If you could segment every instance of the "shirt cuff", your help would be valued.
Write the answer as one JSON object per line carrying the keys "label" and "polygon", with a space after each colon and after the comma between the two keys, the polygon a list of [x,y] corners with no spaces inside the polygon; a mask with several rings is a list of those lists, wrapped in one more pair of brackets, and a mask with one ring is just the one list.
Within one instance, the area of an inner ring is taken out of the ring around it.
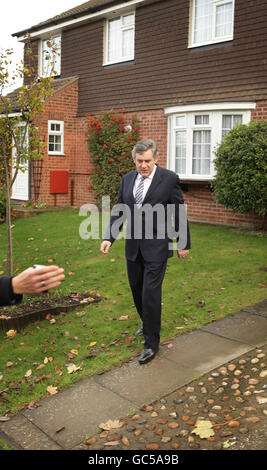
{"label": "shirt cuff", "polygon": [[21,303],[22,299],[23,299],[23,295],[21,294],[16,294],[13,292],[12,283],[12,278],[13,280],[12,276],[10,279],[9,288],[9,292],[11,303],[12,304],[16,304]]}

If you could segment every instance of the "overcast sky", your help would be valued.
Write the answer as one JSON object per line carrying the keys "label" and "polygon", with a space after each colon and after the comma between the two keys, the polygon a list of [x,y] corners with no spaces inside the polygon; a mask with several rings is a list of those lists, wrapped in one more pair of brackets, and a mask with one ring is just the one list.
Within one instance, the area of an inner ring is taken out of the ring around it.
{"label": "overcast sky", "polygon": [[[36,24],[46,20],[75,6],[84,3],[86,0],[46,0],[43,2],[36,0],[5,0],[1,2],[0,27],[0,49],[5,50],[11,47],[14,51],[14,62],[19,63],[23,58],[23,45],[18,42],[16,38],[12,38],[11,34],[18,32]],[[17,83],[10,88],[13,89],[21,85],[21,82],[15,82]]]}

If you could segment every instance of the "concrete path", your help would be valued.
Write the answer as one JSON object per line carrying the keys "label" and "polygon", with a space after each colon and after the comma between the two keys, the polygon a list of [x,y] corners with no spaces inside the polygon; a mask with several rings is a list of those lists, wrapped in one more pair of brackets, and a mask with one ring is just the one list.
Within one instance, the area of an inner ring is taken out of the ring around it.
{"label": "concrete path", "polygon": [[53,396],[40,400],[38,408],[24,410],[8,421],[0,423],[0,437],[13,449],[38,450],[68,450],[82,448],[85,436],[95,434],[100,423],[113,419],[121,418],[147,404],[159,399],[177,390],[194,379],[238,357],[243,354],[267,343],[267,300],[247,308],[235,314],[202,327],[194,331],[175,338],[172,342],[173,347],[169,349],[165,346],[161,346],[159,353],[153,361],[143,366],[139,365],[136,358],[118,368],[104,374],[86,378]]}

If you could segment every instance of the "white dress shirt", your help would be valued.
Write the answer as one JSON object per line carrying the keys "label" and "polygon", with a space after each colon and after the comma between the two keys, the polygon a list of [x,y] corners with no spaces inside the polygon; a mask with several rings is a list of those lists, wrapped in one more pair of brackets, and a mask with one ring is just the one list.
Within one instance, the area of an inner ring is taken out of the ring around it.
{"label": "white dress shirt", "polygon": [[[157,169],[157,166],[155,165],[153,170],[151,174],[147,177],[144,180],[144,184],[143,199],[144,201],[147,192],[152,182],[154,176]],[[142,177],[143,176],[138,173],[137,177],[136,177],[133,189],[133,195],[135,199],[135,197],[136,191],[140,181]]]}

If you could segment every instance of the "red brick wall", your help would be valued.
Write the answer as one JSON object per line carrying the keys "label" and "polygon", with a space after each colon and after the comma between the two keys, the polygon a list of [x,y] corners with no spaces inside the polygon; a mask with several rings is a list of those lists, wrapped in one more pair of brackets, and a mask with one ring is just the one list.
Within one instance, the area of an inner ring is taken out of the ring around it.
{"label": "red brick wall", "polygon": [[[86,202],[92,202],[92,196],[90,196],[88,188],[88,175],[91,167],[89,154],[87,148],[86,135],[87,123],[85,118],[77,118],[78,96],[78,80],[51,96],[47,102],[43,114],[36,120],[36,124],[39,128],[41,136],[45,142],[45,148],[39,199],[49,205],[66,206],[74,205],[78,206]],[[64,156],[52,155],[48,155],[47,143],[48,141],[48,120],[60,120],[64,121]],[[68,194],[60,194],[54,195],[50,194],[50,170],[67,170],[69,173],[69,183]],[[34,182],[32,179],[31,183],[33,186]]]}
{"label": "red brick wall", "polygon": [[[87,148],[87,120],[84,116],[77,118],[78,100],[78,80],[51,97],[48,101],[44,112],[37,122],[42,135],[47,143],[48,119],[64,120],[64,156],[48,155],[46,146],[43,168],[42,180],[39,199],[51,205],[66,206],[73,205],[77,207],[87,203],[94,203],[94,198],[89,183],[89,175],[93,168]],[[248,214],[238,214],[215,203],[213,196],[208,183],[189,183],[184,187],[184,197],[188,212],[189,219],[193,221],[215,223],[231,225],[247,225],[261,222],[262,218]],[[140,139],[151,138],[157,142],[159,153],[159,164],[165,168],[167,164],[167,141],[168,129],[167,118],[163,110],[152,110],[134,113],[140,123]],[[63,169],[69,171],[69,190],[68,194],[54,196],[50,194],[50,170]],[[267,101],[260,101],[252,114],[252,119],[267,118]],[[129,121],[133,114],[132,112],[129,116]]]}

